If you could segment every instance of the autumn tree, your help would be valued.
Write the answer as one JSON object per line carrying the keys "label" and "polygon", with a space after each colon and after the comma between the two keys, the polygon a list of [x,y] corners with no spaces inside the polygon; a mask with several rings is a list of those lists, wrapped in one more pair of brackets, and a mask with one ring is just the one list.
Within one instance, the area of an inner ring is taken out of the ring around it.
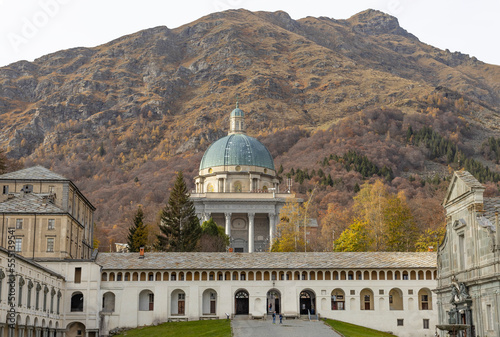
{"label": "autumn tree", "polygon": [[146,224],[144,224],[144,214],[142,209],[143,208],[139,206],[135,215],[133,219],[132,224],[129,228],[129,233],[127,237],[127,242],[130,252],[138,252],[141,247],[147,247],[148,241],[148,228]]}
{"label": "autumn tree", "polygon": [[209,220],[204,222],[201,227],[201,235],[198,246],[200,248],[197,250],[204,252],[225,252],[227,247],[229,246],[229,236],[225,234],[223,227],[219,226],[210,218]]}
{"label": "autumn tree", "polygon": [[368,226],[367,228],[367,223],[362,221],[363,220],[356,219],[346,230],[342,232],[340,236],[334,243],[334,251],[341,252],[364,252],[369,251],[373,240],[370,236]]}
{"label": "autumn tree", "polygon": [[387,188],[379,178],[374,184],[365,183],[354,199],[354,212],[358,215],[359,221],[365,223],[370,232],[373,243],[373,251],[381,251],[386,249],[386,227],[384,210],[386,205],[388,194]]}
{"label": "autumn tree", "polygon": [[446,232],[446,227],[447,226],[443,225],[434,230],[432,229],[427,229],[420,235],[415,244],[416,250],[418,252],[423,252],[431,250],[436,251],[438,247],[443,240]]}
{"label": "autumn tree", "polygon": [[415,242],[418,237],[418,229],[406,200],[404,193],[400,193],[396,196],[392,195],[387,198],[386,204],[384,210],[384,217],[387,228],[387,234],[386,251],[415,251]]}
{"label": "autumn tree", "polygon": [[177,176],[166,206],[162,212],[159,226],[160,233],[157,237],[158,241],[156,245],[157,249],[163,251],[174,251],[178,252],[189,251],[195,251],[201,234],[201,228],[199,224],[199,220],[196,215],[193,202],[190,199],[190,195],[187,189],[183,176],[182,171],[180,171]]}
{"label": "autumn tree", "polygon": [[285,204],[280,213],[280,221],[277,226],[277,231],[275,239],[272,245],[271,251],[276,252],[287,252],[304,251],[304,247],[305,243],[304,238],[305,223],[306,203],[301,205],[296,199],[288,202]]}

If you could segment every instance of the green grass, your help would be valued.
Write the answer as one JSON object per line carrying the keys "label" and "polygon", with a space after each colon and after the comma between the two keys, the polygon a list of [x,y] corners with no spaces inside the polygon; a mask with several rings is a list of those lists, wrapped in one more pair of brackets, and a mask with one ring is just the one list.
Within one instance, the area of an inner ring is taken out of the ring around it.
{"label": "green grass", "polygon": [[230,321],[226,320],[207,320],[205,321],[173,322],[160,324],[161,325],[140,328],[128,330],[116,336],[117,337],[162,337],[166,336],[193,337],[205,336],[216,337],[231,337],[231,330]]}
{"label": "green grass", "polygon": [[342,334],[346,337],[393,337],[394,335],[376,330],[371,329],[356,325],[340,321],[328,319],[327,318],[326,323],[333,327],[334,329]]}

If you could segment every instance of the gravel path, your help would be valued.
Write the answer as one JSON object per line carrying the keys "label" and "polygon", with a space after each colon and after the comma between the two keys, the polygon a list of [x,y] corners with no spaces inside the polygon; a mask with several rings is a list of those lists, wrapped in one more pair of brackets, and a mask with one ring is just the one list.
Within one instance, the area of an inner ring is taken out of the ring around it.
{"label": "gravel path", "polygon": [[314,322],[299,320],[284,320],[282,324],[273,324],[271,319],[263,321],[261,320],[233,320],[231,323],[234,337],[267,337],[301,337],[310,336],[333,337],[340,337],[340,335],[333,331],[329,326],[322,322]]}

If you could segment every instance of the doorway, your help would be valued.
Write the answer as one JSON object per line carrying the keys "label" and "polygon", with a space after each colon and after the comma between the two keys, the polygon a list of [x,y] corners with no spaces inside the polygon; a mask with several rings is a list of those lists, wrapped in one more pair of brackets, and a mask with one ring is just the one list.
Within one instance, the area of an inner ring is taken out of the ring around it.
{"label": "doorway", "polygon": [[239,290],[235,295],[235,311],[236,315],[242,315],[249,314],[249,296],[248,292],[244,290]]}
{"label": "doorway", "polygon": [[271,313],[276,312],[278,315],[281,311],[281,296],[280,292],[274,289],[268,291],[267,296],[266,295],[267,299],[266,306],[268,315],[269,314],[273,314]]}
{"label": "doorway", "polygon": [[303,315],[311,314],[315,314],[315,293],[310,290],[303,290],[300,294],[300,314]]}

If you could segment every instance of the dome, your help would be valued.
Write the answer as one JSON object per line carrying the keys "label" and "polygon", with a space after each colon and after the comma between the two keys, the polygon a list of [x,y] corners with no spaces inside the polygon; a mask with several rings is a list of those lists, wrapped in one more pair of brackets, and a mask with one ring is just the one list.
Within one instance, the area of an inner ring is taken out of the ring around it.
{"label": "dome", "polygon": [[[255,138],[242,134],[232,134],[218,140],[207,149],[200,163],[200,170],[213,167],[222,166],[245,165],[262,167],[275,170],[273,158],[267,148]],[[235,109],[235,111],[240,109]]]}
{"label": "dome", "polygon": [[244,112],[240,109],[238,107],[236,108],[231,112],[230,117],[244,117]]}

